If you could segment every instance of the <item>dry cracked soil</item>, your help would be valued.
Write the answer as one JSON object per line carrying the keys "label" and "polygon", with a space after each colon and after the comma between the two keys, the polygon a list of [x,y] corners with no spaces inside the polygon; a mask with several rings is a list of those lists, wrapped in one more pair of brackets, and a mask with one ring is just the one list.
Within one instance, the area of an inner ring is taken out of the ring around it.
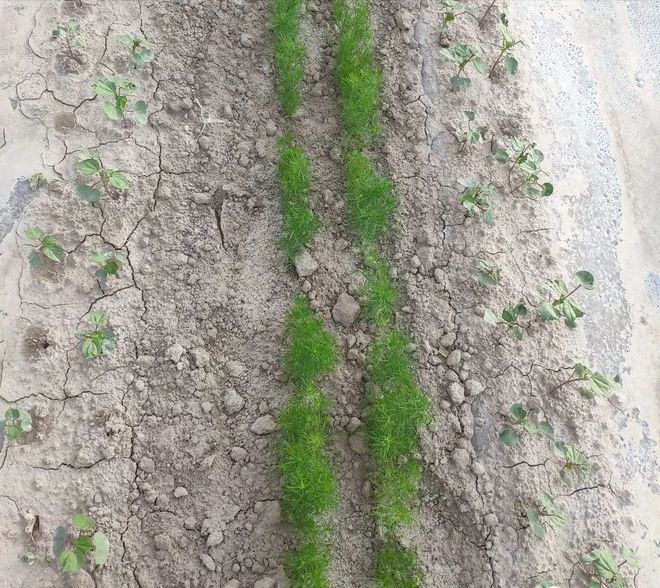
{"label": "dry cracked soil", "polygon": [[[324,225],[309,252],[319,267],[302,278],[286,266],[277,245],[281,222],[275,164],[277,139],[287,123],[274,94],[269,3],[263,0],[2,0],[0,15],[0,410],[15,406],[31,413],[34,430],[4,444],[0,453],[0,587],[282,588],[287,585],[282,556],[295,539],[280,510],[281,483],[275,466],[276,416],[291,391],[282,370],[284,316],[297,292],[305,293],[339,341],[342,360],[323,386],[332,401],[331,453],[342,496],[334,518],[332,587],[368,588],[378,543],[364,433],[365,352],[371,333],[363,318],[332,316],[340,294],[358,297],[360,255],[348,226],[342,180],[340,115],[333,69],[335,30],[328,1],[305,2],[301,34],[307,51],[302,104],[293,125],[313,164],[312,206]],[[419,432],[424,474],[417,519],[398,539],[417,551],[428,588],[529,588],[549,577],[562,587],[581,587],[577,556],[597,546],[636,548],[641,567],[628,585],[653,588],[660,577],[660,485],[658,464],[660,371],[659,100],[660,4],[654,1],[516,0],[495,5],[481,27],[461,18],[441,33],[442,6],[434,0],[373,0],[371,13],[377,62],[383,71],[382,108],[383,138],[371,155],[394,182],[399,201],[394,234],[386,247],[406,297],[397,317],[413,339],[415,372],[432,405],[433,423]],[[544,152],[556,192],[538,203],[497,192],[494,226],[467,215],[458,198],[457,177],[489,178],[496,186],[506,186],[506,171],[491,155],[509,135],[532,137]],[[587,313],[576,331],[537,322],[520,343],[483,322],[484,309],[538,300],[537,283],[584,269],[594,273],[597,289],[578,295]],[[494,52],[496,14],[505,8],[514,34],[523,40],[517,77],[478,78],[465,92],[451,91],[441,46],[465,40]],[[510,449],[497,440],[510,405],[521,401],[553,422],[557,436],[581,448],[592,464],[588,477],[569,489],[558,478],[559,464],[543,437],[530,435]],[[88,512],[111,541],[108,563],[73,575],[60,572],[51,548],[54,530],[80,511]],[[132,77],[149,108],[148,125],[114,123],[105,117],[93,88],[101,63]],[[93,205],[76,197],[77,162],[85,148],[97,148],[105,162],[125,171],[132,186],[126,195]],[[622,379],[614,397],[589,401],[560,386],[577,360]],[[117,336],[117,350],[95,361],[82,358],[77,334],[92,310],[106,310]],[[529,531],[523,513],[542,487],[553,493],[569,522],[542,542]],[[30,266],[24,230],[38,225],[59,238],[67,255],[63,263]],[[90,253],[112,246],[128,260],[120,275],[99,282],[90,271]],[[151,38],[156,59],[134,70],[117,38],[128,31]],[[79,19],[85,48],[75,60],[50,36],[53,27],[71,18]],[[472,149],[460,150],[451,130],[463,124],[463,110],[475,110],[486,141]],[[497,288],[485,289],[474,276],[479,258],[499,264],[503,277]],[[32,191],[28,179],[39,171],[49,185]]]}

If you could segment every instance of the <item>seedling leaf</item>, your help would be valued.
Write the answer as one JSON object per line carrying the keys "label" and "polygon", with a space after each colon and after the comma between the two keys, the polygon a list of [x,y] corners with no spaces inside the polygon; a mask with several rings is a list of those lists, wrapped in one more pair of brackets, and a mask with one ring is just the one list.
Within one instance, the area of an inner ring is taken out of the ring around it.
{"label": "seedling leaf", "polygon": [[542,523],[540,519],[538,510],[534,508],[529,508],[526,513],[527,518],[531,529],[538,538],[544,539],[547,533],[546,527]]}
{"label": "seedling leaf", "polygon": [[139,101],[134,104],[133,110],[135,117],[136,121],[141,124],[147,124],[147,103],[143,101]]}
{"label": "seedling leaf", "polygon": [[519,442],[519,438],[518,434],[514,431],[510,429],[503,429],[499,435],[500,440],[508,447],[512,447]]}
{"label": "seedling leaf", "polygon": [[55,531],[53,541],[53,552],[55,556],[59,559],[65,547],[68,540],[68,536],[65,528],[61,526],[58,526]]}
{"label": "seedling leaf", "polygon": [[82,567],[84,562],[84,557],[81,553],[72,551],[68,549],[63,551],[59,557],[59,561],[63,571],[66,572],[75,572],[79,571]]}
{"label": "seedling leaf", "polygon": [[590,272],[586,271],[579,271],[574,274],[576,279],[585,289],[590,290],[594,288],[594,277]]}
{"label": "seedling leaf", "polygon": [[107,560],[109,553],[110,547],[110,543],[108,539],[104,533],[100,532],[96,532],[93,536],[94,550],[94,559],[96,564],[100,565],[104,564]]}
{"label": "seedling leaf", "polygon": [[101,193],[100,191],[85,184],[79,183],[77,186],[76,191],[77,195],[82,199],[91,202],[97,202],[101,197]]}
{"label": "seedling leaf", "polygon": [[85,513],[75,513],[72,520],[75,527],[79,529],[86,530],[93,529],[95,525],[94,520]]}

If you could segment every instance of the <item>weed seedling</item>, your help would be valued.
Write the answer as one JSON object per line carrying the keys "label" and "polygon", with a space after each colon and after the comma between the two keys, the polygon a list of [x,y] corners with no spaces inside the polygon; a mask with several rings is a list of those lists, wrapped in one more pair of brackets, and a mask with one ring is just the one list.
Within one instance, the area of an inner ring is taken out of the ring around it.
{"label": "weed seedling", "polygon": [[21,409],[14,408],[10,408],[5,411],[4,420],[0,420],[0,449],[2,448],[5,435],[11,439],[18,439],[22,434],[32,430],[32,418],[29,413]]}
{"label": "weed seedling", "polygon": [[155,56],[154,52],[150,47],[150,43],[146,36],[139,34],[128,33],[119,37],[119,42],[128,47],[131,53],[131,60],[136,67],[152,61]]}
{"label": "weed seedling", "polygon": [[25,239],[36,242],[33,246],[28,258],[30,264],[34,266],[38,265],[47,259],[61,264],[65,256],[64,250],[59,242],[54,236],[46,234],[41,228],[35,227],[30,227],[25,230],[24,235]]}
{"label": "weed seedling", "polygon": [[573,483],[585,479],[589,472],[589,463],[585,455],[572,445],[568,445],[560,441],[554,443],[554,450],[556,455],[562,459],[562,468],[560,472],[560,476],[563,482],[569,487],[573,486]]}
{"label": "weed seedling", "polygon": [[376,585],[380,588],[419,588],[422,583],[422,574],[414,551],[401,547],[392,540],[388,540],[379,550],[376,557],[375,570],[375,575]]}
{"label": "weed seedling", "polygon": [[478,278],[480,283],[486,287],[492,287],[498,285],[501,279],[501,267],[491,263],[486,260],[480,259],[479,261]]}
{"label": "weed seedling", "polygon": [[[550,438],[554,438],[554,430],[551,424],[547,421],[534,421],[529,418],[529,413],[524,407],[522,403],[515,403],[510,408],[508,418],[512,426],[517,426],[531,434],[540,433]],[[520,439],[519,433],[513,428],[507,427],[502,430],[499,435],[500,440],[508,447],[514,446]]]}
{"label": "weed seedling", "polygon": [[91,260],[100,268],[95,271],[95,277],[99,280],[104,280],[109,276],[115,276],[127,262],[127,258],[122,253],[112,250],[114,251],[102,252],[94,252],[91,256]]}
{"label": "weed seedling", "polygon": [[[531,198],[546,197],[551,195],[554,191],[553,184],[539,181],[548,174],[539,167],[544,158],[543,153],[537,148],[535,143],[513,137],[509,141],[509,149],[502,148],[497,150],[494,157],[497,161],[504,164],[509,163],[508,182],[512,194],[519,190]],[[512,187],[512,174],[515,169],[523,177],[520,183]]]}
{"label": "weed seedling", "polygon": [[116,169],[104,165],[98,152],[94,150],[84,150],[83,157],[77,164],[77,169],[86,176],[90,177],[91,184],[87,183],[79,183],[77,186],[77,194],[81,199],[92,202],[96,202],[101,198],[102,192],[97,187],[101,187],[104,193],[113,198],[117,197],[114,193],[115,190],[121,192],[127,190],[130,185],[124,173]]}
{"label": "weed seedling", "polygon": [[526,515],[530,528],[535,535],[541,539],[544,539],[548,530],[564,526],[566,519],[565,515],[557,508],[551,495],[542,490],[538,501],[532,506],[527,509]]}
{"label": "weed seedling", "polygon": [[[103,102],[103,108],[108,118],[114,121],[125,120],[128,104],[129,92],[136,89],[136,85],[131,81],[116,75],[111,75],[95,82],[94,87],[96,94],[103,97],[109,97],[113,100]],[[140,100],[134,103],[132,109],[133,115],[136,121],[141,124],[147,124],[147,107],[146,102]]]}
{"label": "weed seedling", "polygon": [[461,203],[466,209],[471,216],[483,215],[483,220],[487,225],[492,225],[494,221],[494,213],[490,202],[490,198],[493,193],[493,186],[489,184],[480,185],[471,181],[463,180],[458,180],[458,183],[464,188],[461,194]]}
{"label": "weed seedling", "polygon": [[300,101],[300,85],[304,76],[304,64],[305,50],[304,46],[299,40],[299,21],[301,5],[301,0],[274,0],[272,4],[272,19],[275,41],[274,54],[275,68],[277,80],[276,90],[282,106],[287,114],[292,115],[298,108]]}
{"label": "weed seedling", "polygon": [[72,520],[74,530],[71,534],[62,525],[56,529],[53,542],[53,551],[63,572],[79,572],[85,564],[88,554],[93,553],[93,560],[95,565],[103,565],[107,560],[110,548],[110,543],[106,535],[100,531],[95,531],[96,525],[93,519],[84,513],[75,513]]}
{"label": "weed seedling", "polygon": [[441,30],[450,23],[457,19],[459,17],[467,14],[476,20],[476,16],[473,8],[468,4],[454,0],[442,0],[441,4],[444,9],[443,16],[443,20]]}
{"label": "weed seedling", "polygon": [[495,326],[501,325],[513,335],[516,340],[520,341],[524,338],[525,327],[517,321],[521,318],[524,318],[528,313],[527,307],[523,304],[512,305],[504,309],[499,318],[493,310],[487,309],[484,314],[484,320],[488,323]]}
{"label": "weed seedling", "polygon": [[92,330],[88,330],[80,333],[79,336],[81,340],[81,348],[83,356],[88,359],[92,359],[97,358],[114,350],[115,346],[115,336],[112,328],[108,326],[108,317],[104,309],[90,312],[89,323],[93,326]]}
{"label": "weed seedling", "polygon": [[601,373],[593,370],[580,363],[575,363],[572,375],[568,380],[559,385],[559,389],[568,385],[576,387],[582,396],[590,400],[597,396],[609,397],[618,384],[616,380]]}
{"label": "weed seedling", "polygon": [[75,19],[71,19],[65,24],[58,24],[52,32],[52,38],[64,42],[68,53],[71,58],[80,63],[82,63],[81,54],[81,49],[85,47],[84,42],[80,33],[80,22]]}
{"label": "weed seedling", "polygon": [[523,42],[519,40],[514,40],[509,30],[507,18],[505,14],[500,14],[497,26],[502,38],[500,46],[500,52],[489,72],[489,78],[492,78],[494,72],[498,65],[502,62],[506,72],[512,76],[518,71],[518,62],[513,55],[513,48],[517,45]]}
{"label": "weed seedling", "polygon": [[625,575],[625,568],[628,567],[634,570],[639,568],[635,552],[629,547],[623,546],[620,553],[621,561],[617,562],[616,557],[608,550],[600,548],[595,549],[586,554],[581,555],[579,558],[580,567],[590,581],[587,588],[626,588],[628,585]]}
{"label": "weed seedling", "polygon": [[40,188],[48,186],[48,181],[42,172],[38,172],[34,174],[29,178],[28,184],[31,190],[35,192],[39,190]]}
{"label": "weed seedling", "polygon": [[544,321],[556,320],[564,316],[564,324],[570,328],[575,328],[577,319],[584,316],[584,312],[576,302],[570,297],[582,287],[588,290],[594,289],[594,277],[589,271],[580,271],[573,274],[578,283],[573,289],[569,291],[567,286],[563,280],[559,279],[548,281],[541,287],[542,292],[546,293],[550,296],[550,300],[541,303],[537,308],[538,317]]}
{"label": "weed seedling", "polygon": [[465,149],[467,145],[475,145],[483,142],[483,136],[482,131],[478,128],[473,127],[472,123],[474,122],[476,115],[474,111],[464,111],[464,114],[467,120],[466,128],[454,134],[455,137],[461,146],[461,150]]}
{"label": "weed seedling", "polygon": [[477,51],[469,45],[464,43],[460,43],[451,48],[445,48],[441,49],[441,54],[452,63],[456,64],[457,68],[455,75],[450,78],[450,84],[453,89],[461,89],[468,88],[471,84],[471,79],[463,74],[470,63],[478,73],[484,75],[486,74],[486,65],[483,59]]}

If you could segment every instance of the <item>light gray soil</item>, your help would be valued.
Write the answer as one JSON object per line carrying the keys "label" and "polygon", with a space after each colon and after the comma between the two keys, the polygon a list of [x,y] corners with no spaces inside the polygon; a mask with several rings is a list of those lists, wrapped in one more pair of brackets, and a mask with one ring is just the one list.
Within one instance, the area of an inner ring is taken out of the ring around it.
{"label": "light gray soil", "polygon": [[[360,256],[345,220],[339,115],[332,68],[334,31],[327,2],[307,3],[302,30],[308,53],[302,106],[294,125],[315,169],[312,206],[325,225],[310,251],[320,268],[305,279],[286,269],[276,242],[281,225],[275,167],[277,138],[286,125],[274,95],[268,4],[263,0],[110,0],[103,2],[46,0],[0,4],[4,35],[0,40],[0,411],[15,405],[33,414],[34,430],[0,450],[0,587],[284,587],[283,555],[294,539],[280,512],[272,420],[290,392],[281,371],[284,314],[297,291],[306,292],[339,340],[343,359],[324,387],[333,402],[333,461],[341,481],[331,585],[349,588],[369,587],[377,545],[362,423],[368,327],[362,319],[347,327],[334,323],[331,311],[341,292],[357,295]],[[566,588],[585,585],[575,564],[579,555],[597,546],[637,548],[642,567],[633,585],[650,588],[660,573],[660,489],[658,482],[660,327],[660,208],[657,204],[660,103],[658,98],[659,6],[654,2],[516,0],[508,8],[513,33],[526,41],[517,78],[478,79],[463,94],[449,91],[450,68],[439,53],[441,10],[435,1],[372,2],[377,57],[383,69],[384,140],[373,155],[394,181],[400,200],[395,237],[387,247],[406,297],[399,318],[414,340],[417,375],[433,405],[434,421],[420,436],[424,476],[419,518],[399,539],[418,551],[429,588],[531,587],[547,578]],[[458,200],[456,178],[486,178],[505,189],[507,173],[489,154],[509,135],[529,137],[543,149],[556,189],[554,196],[535,203],[496,191],[494,226],[466,216]],[[587,314],[575,332],[553,323],[536,326],[519,345],[482,321],[484,310],[523,300],[538,303],[537,283],[584,269],[594,272],[598,290],[578,294]],[[588,478],[572,490],[562,484],[548,440],[529,436],[509,450],[496,439],[509,405],[521,401],[541,411],[554,425],[557,437],[581,448],[593,464]],[[109,536],[112,546],[108,565],[70,577],[59,573],[51,549],[53,531],[79,511],[89,512]],[[107,121],[92,88],[101,61],[134,79],[151,112],[147,126]],[[132,184],[126,196],[92,206],[75,196],[76,162],[86,147],[97,147],[105,162],[126,171]],[[557,389],[576,360],[622,378],[623,387],[611,401],[582,399],[576,390]],[[81,358],[77,334],[93,309],[106,309],[118,336],[117,351],[92,363]],[[540,542],[526,527],[523,511],[543,488],[553,493],[570,522]],[[61,266],[30,267],[23,232],[35,224],[59,236],[68,256]],[[121,276],[100,284],[93,277],[89,254],[108,245],[124,251],[130,263]],[[49,31],[75,14],[87,44],[82,65],[67,58]],[[479,29],[467,18],[455,22],[445,35],[449,42],[496,43],[494,10]],[[475,109],[488,141],[462,153],[450,132],[466,109]],[[152,38],[157,58],[135,72],[117,38],[129,30]],[[479,257],[502,265],[502,285],[486,290],[474,277]],[[26,179],[39,170],[50,179],[49,187],[34,193]],[[29,550],[38,558],[30,567],[21,559]]]}

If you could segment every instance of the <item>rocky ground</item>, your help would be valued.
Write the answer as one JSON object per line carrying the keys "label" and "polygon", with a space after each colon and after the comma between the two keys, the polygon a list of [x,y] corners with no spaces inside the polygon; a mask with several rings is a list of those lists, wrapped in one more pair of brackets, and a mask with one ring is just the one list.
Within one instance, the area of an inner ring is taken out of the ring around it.
{"label": "rocky ground", "polygon": [[[369,466],[362,424],[368,325],[355,310],[360,266],[344,210],[338,103],[333,68],[334,27],[327,2],[306,3],[302,33],[308,54],[301,109],[293,124],[314,166],[313,208],[325,226],[296,272],[287,269],[277,246],[280,217],[275,143],[285,124],[274,95],[268,3],[262,0],[103,1],[3,2],[0,12],[8,34],[0,42],[2,138],[0,142],[0,409],[15,405],[33,414],[34,431],[4,444],[0,456],[0,587],[286,587],[282,556],[294,539],[279,510],[280,481],[275,467],[276,415],[291,391],[281,370],[284,315],[297,291],[305,293],[339,340],[343,360],[324,388],[333,402],[332,453],[342,498],[336,514],[332,586],[368,587],[378,535],[373,523]],[[660,570],[658,511],[659,331],[657,208],[658,96],[656,62],[658,10],[643,3],[518,0],[508,6],[511,30],[523,39],[518,77],[477,78],[465,93],[449,91],[450,68],[439,52],[442,44],[464,41],[489,47],[497,41],[494,9],[480,27],[462,18],[440,35],[442,8],[434,1],[371,2],[376,50],[385,79],[382,93],[384,140],[372,154],[393,180],[400,200],[396,235],[387,247],[406,297],[398,317],[414,341],[417,374],[433,408],[433,423],[420,433],[424,478],[418,519],[400,540],[418,551],[428,587],[529,587],[550,578],[560,587],[582,586],[576,566],[578,555],[598,546],[635,548],[642,567],[629,584],[651,588]],[[511,134],[535,140],[546,155],[556,194],[537,203],[496,192],[494,226],[468,216],[458,200],[457,177],[486,178],[504,188],[507,171],[490,156]],[[555,324],[537,324],[520,344],[483,322],[483,311],[520,300],[538,302],[537,283],[585,269],[595,274],[597,290],[578,295],[587,313],[576,332]],[[587,478],[569,489],[557,478],[560,467],[545,439],[531,435],[510,449],[497,440],[510,404],[523,401],[552,421],[557,437],[581,448],[593,464]],[[54,530],[80,511],[88,512],[111,539],[107,565],[69,576],[59,573],[51,548]],[[101,61],[133,78],[150,111],[148,125],[111,123],[104,115],[93,87]],[[88,147],[127,174],[132,186],[125,196],[93,206],[75,196],[76,161]],[[575,390],[558,389],[577,360],[622,378],[623,386],[611,400],[583,400]],[[92,363],[81,358],[77,335],[92,310],[107,310],[119,344],[113,353]],[[527,529],[523,512],[543,487],[554,495],[570,522],[541,542]],[[67,255],[61,265],[29,266],[24,230],[36,224],[59,237]],[[89,253],[110,245],[127,256],[125,272],[100,284],[90,273]],[[152,40],[157,59],[134,71],[117,36],[140,31]],[[79,18],[86,47],[77,61],[50,37],[55,24]],[[463,124],[463,110],[474,110],[486,140],[474,149],[460,150],[452,131]],[[481,258],[502,266],[502,282],[487,290],[474,277]],[[49,186],[32,192],[27,179],[41,170]],[[37,557],[31,566],[23,560],[28,551]]]}

